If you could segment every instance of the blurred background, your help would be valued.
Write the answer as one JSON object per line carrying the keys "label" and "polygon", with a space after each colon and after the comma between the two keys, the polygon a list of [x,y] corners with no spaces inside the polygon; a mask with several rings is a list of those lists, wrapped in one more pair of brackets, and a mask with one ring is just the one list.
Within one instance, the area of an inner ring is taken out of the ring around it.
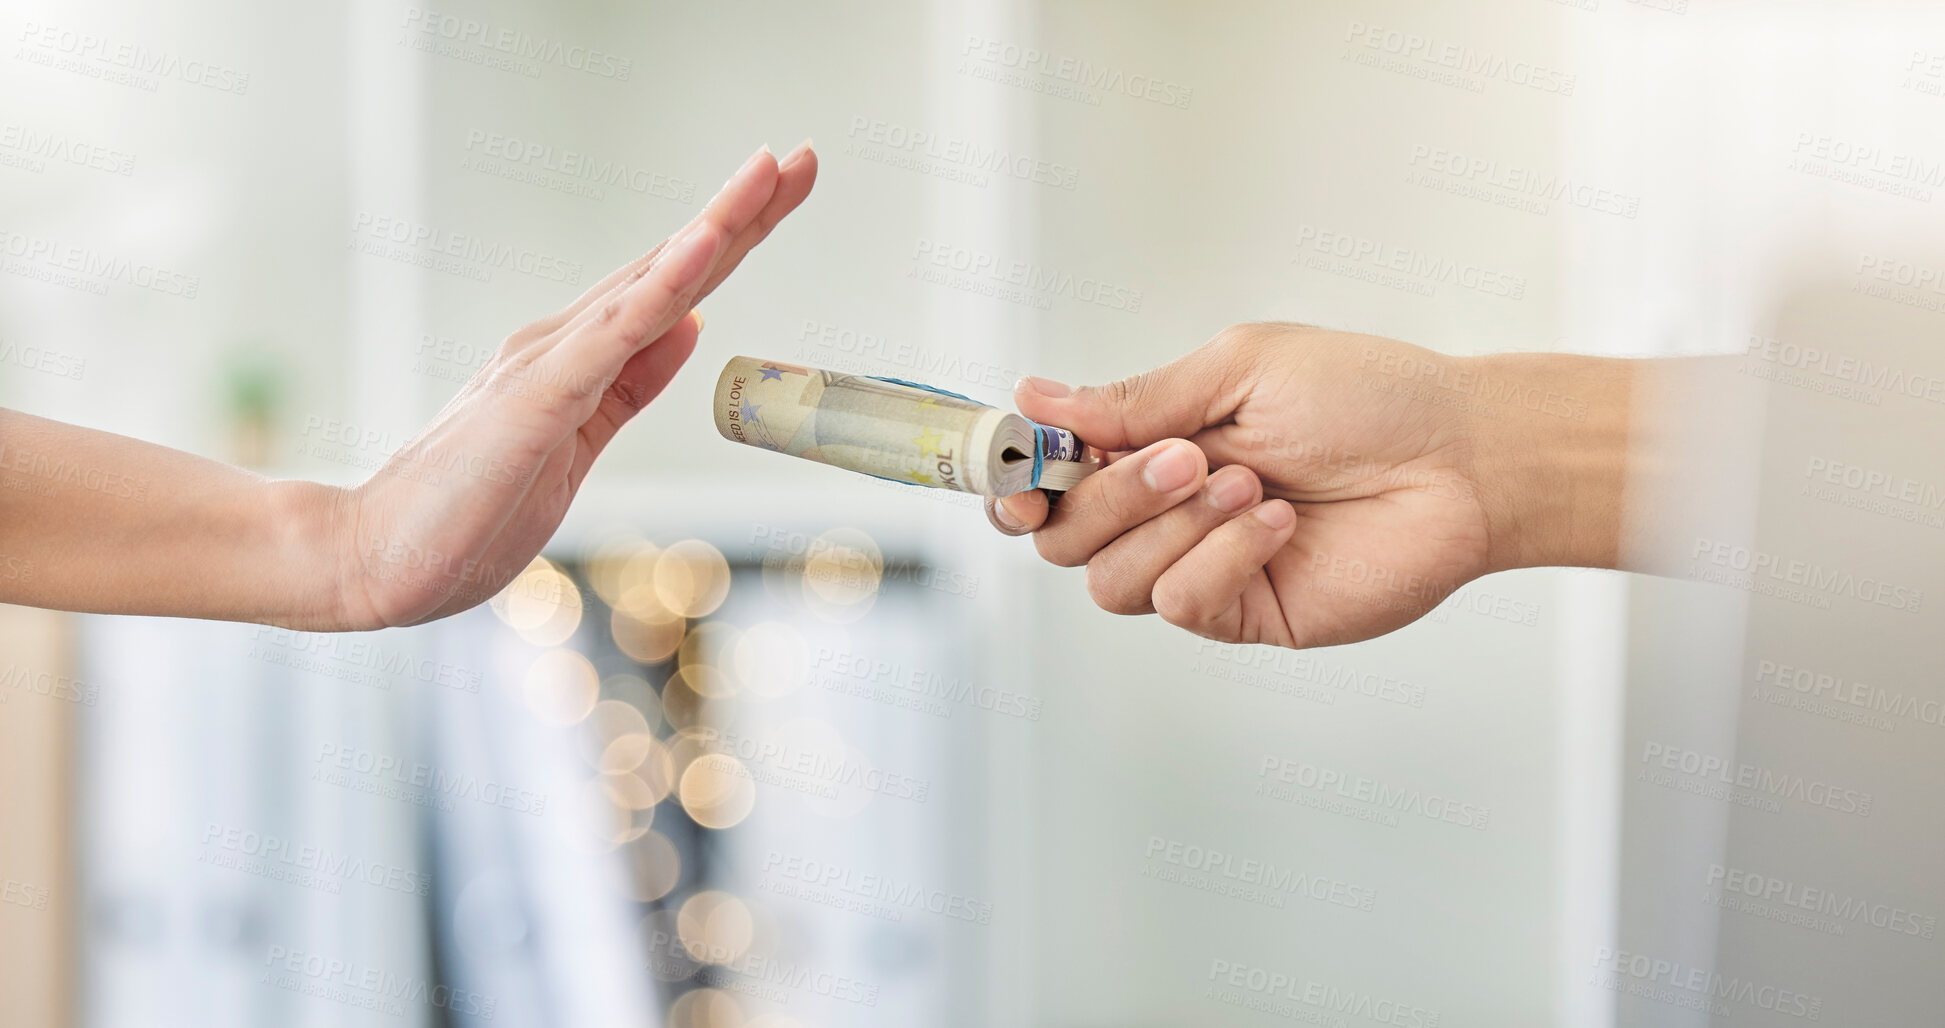
{"label": "blurred background", "polygon": [[[1941,896],[1931,733],[1944,724],[1930,607],[1873,604],[1856,588],[1771,589],[1750,553],[1925,594],[1939,573],[1940,189],[1945,187],[1945,17],[1912,7],[1698,5],[1687,0],[1517,0],[1449,8],[1404,2],[512,3],[4,2],[0,11],[0,404],[294,477],[354,484],[412,435],[505,338],[686,222],[752,148],[814,138],[823,166],[814,196],[705,306],[709,326],[691,366],[609,449],[547,552],[488,606],[423,628],[336,637],[238,625],[0,610],[0,1019],[19,1025],[1341,1025],[1922,1024]],[[1080,577],[991,532],[972,498],[881,483],[723,442],[705,409],[717,368],[735,353],[923,381],[1003,405],[1020,374],[1096,383],[1165,363],[1235,322],[1265,318],[1385,334],[1454,354],[1547,350],[1728,360],[1659,393],[1653,413],[1707,471],[1668,506],[1665,577],[1554,569],[1492,575],[1385,639],[1306,653],[1221,645],[1093,608]],[[0,554],[0,574],[33,574],[33,554]],[[1026,266],[1024,285],[976,269]]]}

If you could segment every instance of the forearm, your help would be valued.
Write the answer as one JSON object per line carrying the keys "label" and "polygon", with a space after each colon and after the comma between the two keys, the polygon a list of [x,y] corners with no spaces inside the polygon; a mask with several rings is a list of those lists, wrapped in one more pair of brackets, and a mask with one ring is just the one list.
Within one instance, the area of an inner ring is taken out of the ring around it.
{"label": "forearm", "polygon": [[1761,385],[1738,373],[1735,357],[1617,359],[1561,354],[1509,354],[1475,358],[1477,373],[1507,402],[1477,408],[1472,416],[1481,488],[1493,528],[1492,570],[1536,566],[1580,566],[1668,574],[1682,567],[1696,536],[1725,505],[1724,484],[1753,459],[1751,426],[1761,424]]}
{"label": "forearm", "polygon": [[1472,358],[1479,401],[1469,407],[1477,479],[1490,524],[1491,539],[1490,570],[1545,566],[1620,567],[1629,473],[1633,397],[1640,361],[1565,354],[1506,354]]}
{"label": "forearm", "polygon": [[227,465],[129,438],[0,410],[0,601],[85,612],[154,614],[328,628],[337,623],[339,566],[332,542],[337,490],[311,483],[272,481]]}

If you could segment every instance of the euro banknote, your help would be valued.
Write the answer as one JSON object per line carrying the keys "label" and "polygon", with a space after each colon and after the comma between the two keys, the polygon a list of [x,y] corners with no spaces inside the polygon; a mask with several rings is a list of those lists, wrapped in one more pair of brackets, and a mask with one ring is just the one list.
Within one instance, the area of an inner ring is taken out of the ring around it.
{"label": "euro banknote", "polygon": [[749,357],[730,359],[718,380],[712,407],[718,432],[730,440],[882,478],[927,487],[1002,497],[1031,489],[1067,490],[1100,465],[1074,434],[953,393],[895,379],[848,374]]}

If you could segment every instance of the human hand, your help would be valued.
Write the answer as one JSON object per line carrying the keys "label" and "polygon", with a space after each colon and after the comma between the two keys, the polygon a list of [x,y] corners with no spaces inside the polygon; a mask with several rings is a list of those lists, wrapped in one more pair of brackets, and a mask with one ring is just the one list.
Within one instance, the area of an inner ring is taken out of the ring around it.
{"label": "human hand", "polygon": [[1064,495],[1052,509],[1038,490],[1005,498],[989,509],[996,525],[1014,535],[1031,531],[1041,556],[1061,566],[1086,565],[1089,595],[1106,611],[1125,614],[1158,613],[1169,622],[1219,641],[1302,647],[1342,644],[1381,635],[1416,620],[1462,584],[1494,570],[1551,564],[1614,565],[1626,429],[1626,363],[1552,354],[1453,358],[1388,339],[1287,324],[1251,324],[1231,327],[1207,345],[1160,369],[1103,386],[1077,389],[1029,377],[1016,386],[1016,403],[1025,417],[1071,430],[1111,455],[1107,466]]}
{"label": "human hand", "polygon": [[339,568],[333,629],[367,629],[420,623],[464,610],[495,594],[528,564],[555,531],[596,457],[624,424],[658,395],[693,351],[703,320],[692,309],[811,191],[818,161],[806,142],[779,163],[766,148],[753,155],[685,229],[606,278],[562,310],[515,332],[432,422],[367,481],[354,489],[331,492],[329,521]]}

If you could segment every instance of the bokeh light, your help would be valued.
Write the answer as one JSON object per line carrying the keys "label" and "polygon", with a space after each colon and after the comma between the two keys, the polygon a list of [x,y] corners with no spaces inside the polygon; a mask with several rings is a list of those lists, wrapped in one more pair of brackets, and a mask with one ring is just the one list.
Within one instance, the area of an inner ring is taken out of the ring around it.
{"label": "bokeh light", "polygon": [[663,603],[656,589],[656,573],[663,552],[652,544],[635,539],[614,542],[600,554],[599,577],[593,581],[597,592],[614,610],[609,627],[626,653],[636,646],[652,657],[643,662],[656,662],[666,658],[667,652],[656,658],[654,653],[679,643],[683,618]]}
{"label": "bokeh light", "polygon": [[590,585],[598,596],[611,606],[618,606],[624,591],[623,575],[632,563],[645,559],[651,567],[658,550],[645,540],[633,535],[624,535],[598,546],[585,564],[584,571]]}
{"label": "bokeh light", "polygon": [[639,821],[644,825],[652,822],[652,812],[662,799],[666,798],[667,792],[658,793],[645,777],[636,774],[633,770],[622,772],[604,772],[591,783],[600,790],[605,800],[619,810],[635,812],[651,811],[651,818]]}
{"label": "bokeh light", "polygon": [[[621,848],[626,875],[624,892],[632,899],[643,902],[658,900],[672,892],[680,878],[682,867],[681,858],[674,844],[660,832],[651,829]],[[669,940],[677,939],[671,917]]]}
{"label": "bokeh light", "polygon": [[685,901],[679,910],[677,923],[680,940],[689,953],[699,961],[715,964],[729,964],[740,958],[749,948],[754,938],[755,922],[748,907],[738,898],[726,892],[711,890],[697,893]]}
{"label": "bokeh light", "polygon": [[730,696],[734,691],[734,684],[727,673],[715,667],[700,664],[677,669],[664,684],[661,700],[662,714],[670,725],[678,729],[716,728],[728,722],[733,706]]}
{"label": "bokeh light", "polygon": [[641,765],[659,744],[653,735],[648,733],[633,733],[612,738],[595,762],[598,770],[606,774],[622,774],[632,772]]}
{"label": "bokeh light", "polygon": [[735,647],[742,635],[741,630],[726,621],[712,620],[698,625],[684,639],[679,649],[678,666],[707,665],[718,667],[728,667]]}
{"label": "bokeh light", "polygon": [[690,618],[704,617],[717,609],[726,597],[730,586],[730,571],[726,559],[715,547],[704,541],[691,539],[676,543],[661,553],[654,566],[654,593],[664,608],[678,615]]}
{"label": "bokeh light", "polygon": [[744,1028],[744,1017],[740,1006],[729,992],[714,988],[699,988],[684,993],[671,1004],[668,1020],[668,1028]]}
{"label": "bokeh light", "polygon": [[572,579],[543,557],[537,557],[488,604],[498,617],[526,641],[537,646],[558,646],[572,636],[579,626],[583,612],[582,597]]}
{"label": "bokeh light", "polygon": [[732,827],[746,818],[753,808],[756,800],[755,784],[749,772],[739,760],[726,754],[711,753],[697,758],[683,771],[678,793],[681,804],[692,820],[705,828],[722,829]]}
{"label": "bokeh light", "polygon": [[714,751],[714,743],[720,736],[720,732],[714,728],[678,727],[676,732],[666,741],[677,781],[695,760]]}
{"label": "bokeh light", "polygon": [[877,592],[883,575],[884,563],[882,553],[872,537],[858,528],[840,527],[829,530],[811,542],[806,556],[805,581],[808,588],[833,603],[846,604],[861,602]]}
{"label": "bokeh light", "polygon": [[592,664],[585,656],[571,650],[557,648],[544,651],[529,668],[524,680],[523,695],[529,710],[546,723],[561,726],[575,725],[587,717],[594,709],[600,688],[598,676]]}
{"label": "bokeh light", "polygon": [[598,775],[580,789],[580,826],[587,832],[598,851],[606,851],[643,837],[653,825],[656,803],[643,803],[647,787],[632,775]]}
{"label": "bokeh light", "polygon": [[[577,739],[583,759],[600,771],[631,770],[639,760],[643,749],[638,745],[622,747],[614,759],[625,760],[632,756],[635,762],[616,767],[608,763],[610,751],[619,742],[643,736],[652,737],[648,719],[634,704],[617,699],[605,699],[597,702],[585,720],[584,731]],[[605,681],[598,689],[606,690]]]}
{"label": "bokeh light", "polygon": [[644,717],[649,731],[654,732],[662,723],[658,691],[645,679],[631,670],[609,675],[601,682],[602,697],[625,702],[636,708]]}
{"label": "bokeh light", "polygon": [[672,615],[660,621],[640,619],[627,609],[617,607],[611,612],[610,631],[618,649],[632,659],[641,663],[652,664],[663,662],[673,655],[684,640],[688,625],[682,617]]}
{"label": "bokeh light", "polygon": [[884,574],[884,560],[877,544],[867,533],[854,528],[840,527],[824,533],[810,543],[803,571],[803,597],[811,612],[822,619],[836,623],[847,623],[862,619],[875,602]]}
{"label": "bokeh light", "polygon": [[[643,747],[642,759],[634,766],[626,771],[608,773],[617,796],[642,808],[660,803],[674,791],[679,772],[669,745],[649,736]],[[629,783],[622,779],[633,779]]]}

